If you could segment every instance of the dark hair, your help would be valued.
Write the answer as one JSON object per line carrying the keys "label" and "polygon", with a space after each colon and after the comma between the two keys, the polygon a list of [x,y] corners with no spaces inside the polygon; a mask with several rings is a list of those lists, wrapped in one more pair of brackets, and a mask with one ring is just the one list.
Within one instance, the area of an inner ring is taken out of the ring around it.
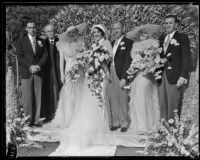
{"label": "dark hair", "polygon": [[36,25],[35,21],[30,19],[26,21],[26,26],[27,28],[27,24],[30,23],[34,23]]}
{"label": "dark hair", "polygon": [[100,32],[101,32],[102,36],[105,36],[105,32],[99,27],[93,27],[96,29]]}
{"label": "dark hair", "polygon": [[174,18],[175,19],[175,23],[179,23],[180,22],[178,18],[177,19],[177,15],[173,14],[169,14],[165,16],[165,19],[170,18]]}

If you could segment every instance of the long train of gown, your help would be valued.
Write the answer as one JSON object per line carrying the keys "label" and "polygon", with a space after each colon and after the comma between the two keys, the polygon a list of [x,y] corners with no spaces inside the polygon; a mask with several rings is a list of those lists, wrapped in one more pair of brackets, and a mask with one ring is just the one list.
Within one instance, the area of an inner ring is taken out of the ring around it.
{"label": "long train of gown", "polygon": [[117,142],[116,142],[115,138],[110,131],[107,122],[104,117],[102,113],[102,109],[98,106],[99,102],[96,96],[92,96],[90,89],[88,88],[86,80],[84,83],[83,91],[80,96],[77,100],[77,106],[74,113],[73,118],[69,127],[61,131],[60,138],[60,144],[58,148],[49,156],[85,156],[83,155],[90,156],[114,156],[116,149]]}
{"label": "long train of gown", "polygon": [[54,119],[48,123],[43,125],[42,128],[35,128],[34,131],[42,133],[33,137],[29,135],[29,139],[34,141],[38,140],[39,141],[56,142],[60,140],[60,134],[63,129],[69,127],[72,121],[74,114],[75,110],[77,107],[77,99],[80,99],[83,88],[83,78],[85,77],[81,76],[76,82],[72,83],[70,77],[67,73],[75,63],[76,62],[72,60],[68,60],[65,67],[65,82],[60,92],[57,110],[56,111]]}

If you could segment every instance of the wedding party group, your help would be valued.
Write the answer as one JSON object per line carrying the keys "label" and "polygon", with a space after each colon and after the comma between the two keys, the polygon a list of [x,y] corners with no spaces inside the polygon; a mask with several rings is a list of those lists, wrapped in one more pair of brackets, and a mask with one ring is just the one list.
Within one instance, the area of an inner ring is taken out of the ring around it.
{"label": "wedding party group", "polygon": [[[183,94],[187,87],[189,82],[190,68],[191,64],[190,49],[190,42],[187,35],[177,31],[177,26],[179,21],[176,15],[172,14],[168,14],[164,19],[164,26],[156,24],[146,24],[136,27],[131,31],[124,33],[124,24],[119,21],[112,22],[111,32],[115,40],[111,41],[107,38],[109,33],[104,24],[94,24],[91,29],[87,23],[82,23],[75,26],[68,27],[66,31],[60,34],[59,37],[55,36],[56,31],[54,25],[50,24],[46,25],[44,29],[47,38],[43,39],[36,35],[36,23],[33,21],[28,21],[25,28],[28,34],[17,41],[16,52],[18,59],[21,78],[23,108],[25,115],[30,117],[28,122],[30,127],[39,132],[37,141],[59,142],[58,148],[48,156],[113,156],[117,146],[139,147],[145,145],[145,137],[147,132],[155,130],[162,120],[168,121],[175,118],[175,114],[181,116]],[[91,45],[88,47],[83,37],[88,31],[92,33],[85,36],[91,36]],[[160,34],[163,28],[165,29],[165,34]],[[44,117],[47,118],[43,121],[39,120]]]}

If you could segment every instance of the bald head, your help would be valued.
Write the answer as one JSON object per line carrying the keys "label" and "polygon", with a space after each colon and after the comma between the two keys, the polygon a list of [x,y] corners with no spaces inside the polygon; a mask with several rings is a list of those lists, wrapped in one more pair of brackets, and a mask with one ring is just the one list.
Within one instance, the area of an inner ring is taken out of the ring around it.
{"label": "bald head", "polygon": [[44,28],[45,33],[46,31],[47,30],[54,30],[56,28],[51,24],[46,25]]}
{"label": "bald head", "polygon": [[112,31],[115,38],[119,39],[123,34],[123,27],[122,22],[121,24],[118,20],[116,23],[115,21],[112,25]]}
{"label": "bald head", "polygon": [[121,22],[117,21],[113,23],[113,26],[116,25],[121,28],[123,28],[123,26]]}
{"label": "bald head", "polygon": [[45,26],[44,30],[46,34],[49,39],[54,39],[55,35],[55,27],[51,24],[49,24]]}

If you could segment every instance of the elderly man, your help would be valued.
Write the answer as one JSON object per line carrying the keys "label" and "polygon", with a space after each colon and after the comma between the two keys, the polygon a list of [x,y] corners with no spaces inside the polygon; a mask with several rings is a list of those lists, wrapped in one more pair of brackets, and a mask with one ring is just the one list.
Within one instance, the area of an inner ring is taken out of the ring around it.
{"label": "elderly man", "polygon": [[45,43],[47,47],[48,61],[47,65],[45,66],[44,77],[44,81],[42,97],[42,111],[41,116],[46,118],[44,122],[47,122],[51,120],[54,116],[56,109],[59,96],[60,88],[61,90],[62,84],[60,79],[59,60],[59,53],[56,46],[56,41],[57,43],[58,39],[55,35],[55,29],[53,25],[49,24],[45,26],[44,30],[47,36]]}
{"label": "elderly man", "polygon": [[130,119],[128,113],[128,95],[126,91],[122,89],[125,85],[125,83],[127,79],[127,75],[126,71],[127,71],[130,65],[132,60],[130,54],[133,42],[132,40],[126,38],[123,33],[123,26],[120,22],[116,22],[112,24],[113,33],[116,39],[111,43],[113,48],[113,61],[110,68],[110,76],[111,82],[108,87],[108,96],[110,115],[110,127],[111,131],[118,130],[116,129],[121,128],[121,132],[123,132],[127,131]]}

